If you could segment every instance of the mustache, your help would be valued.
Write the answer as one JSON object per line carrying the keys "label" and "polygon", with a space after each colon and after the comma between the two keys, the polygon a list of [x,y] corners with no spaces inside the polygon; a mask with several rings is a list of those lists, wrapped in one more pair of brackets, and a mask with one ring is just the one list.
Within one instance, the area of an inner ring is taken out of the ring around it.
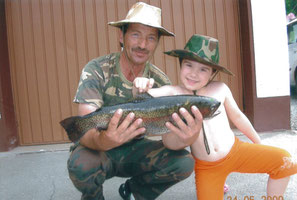
{"label": "mustache", "polygon": [[135,51],[148,54],[150,52],[145,48],[136,47],[131,49],[134,51]]}

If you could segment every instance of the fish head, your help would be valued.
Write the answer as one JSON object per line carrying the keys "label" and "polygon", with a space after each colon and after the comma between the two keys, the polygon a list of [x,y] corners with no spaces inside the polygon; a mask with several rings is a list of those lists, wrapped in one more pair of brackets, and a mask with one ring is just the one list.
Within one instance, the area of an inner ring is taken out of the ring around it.
{"label": "fish head", "polygon": [[215,99],[210,97],[200,96],[195,96],[193,100],[190,101],[192,105],[191,106],[195,105],[198,108],[204,119],[210,118],[215,116],[219,113],[216,113],[216,112],[221,104],[222,103]]}

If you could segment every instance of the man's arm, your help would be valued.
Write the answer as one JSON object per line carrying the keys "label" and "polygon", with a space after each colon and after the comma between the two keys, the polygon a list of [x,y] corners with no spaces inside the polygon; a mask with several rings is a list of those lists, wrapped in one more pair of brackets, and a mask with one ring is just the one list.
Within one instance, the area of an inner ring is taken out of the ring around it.
{"label": "man's arm", "polygon": [[[105,151],[112,149],[123,144],[137,136],[145,132],[145,128],[139,128],[143,120],[139,119],[134,121],[134,117],[135,117],[134,113],[130,113],[124,120],[120,125],[119,122],[122,116],[123,111],[119,108],[109,122],[108,129],[105,131],[100,131],[100,132],[96,129],[92,129],[87,132],[80,140],[80,144],[81,144],[91,149]],[[96,107],[89,104],[79,104],[78,111],[78,115],[85,115],[95,111]]]}

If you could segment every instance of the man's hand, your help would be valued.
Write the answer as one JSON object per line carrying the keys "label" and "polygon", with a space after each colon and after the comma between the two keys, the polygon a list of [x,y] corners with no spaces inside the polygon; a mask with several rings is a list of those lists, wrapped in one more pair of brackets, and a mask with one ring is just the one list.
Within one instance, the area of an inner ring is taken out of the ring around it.
{"label": "man's hand", "polygon": [[[124,112],[120,109],[115,112],[109,123],[107,131],[99,131],[95,129],[90,130],[80,139],[80,143],[85,146],[92,149],[106,151],[121,145],[126,142],[139,135],[145,132],[145,128],[140,128],[142,121],[141,119],[134,120],[135,116],[134,113],[130,113],[123,121],[121,124],[120,121],[123,113]],[[96,110],[96,107],[89,104],[79,104],[78,113],[80,115],[85,115],[90,113]]]}
{"label": "man's hand", "polygon": [[104,145],[106,150],[111,149],[121,145],[132,139],[137,136],[144,133],[145,132],[145,128],[144,127],[138,128],[140,127],[142,123],[142,119],[136,119],[134,122],[135,114],[130,112],[120,125],[119,123],[123,113],[122,109],[118,109],[115,113],[114,115],[109,123],[108,128],[105,132],[100,134],[100,142],[105,144]]}
{"label": "man's hand", "polygon": [[191,110],[194,116],[191,115],[186,109],[182,108],[178,111],[183,117],[186,120],[186,124],[177,113],[172,114],[172,119],[176,122],[177,126],[175,126],[171,123],[167,121],[166,126],[170,131],[170,133],[163,136],[163,141],[164,145],[170,149],[174,149],[175,150],[184,148],[191,145],[196,140],[199,135],[200,131],[202,127],[202,123],[203,119],[202,115],[199,110],[196,106],[191,106]]}

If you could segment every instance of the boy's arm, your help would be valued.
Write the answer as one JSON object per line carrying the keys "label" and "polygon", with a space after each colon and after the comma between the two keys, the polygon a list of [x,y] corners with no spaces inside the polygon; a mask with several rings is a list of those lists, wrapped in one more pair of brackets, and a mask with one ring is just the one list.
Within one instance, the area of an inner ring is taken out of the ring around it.
{"label": "boy's arm", "polygon": [[[177,126],[175,126],[169,122],[166,123],[167,128],[170,130],[170,133],[163,135],[162,138],[163,143],[168,149],[177,150],[182,149],[186,147],[191,145],[197,138],[200,132],[202,125],[203,118],[200,112],[197,107],[194,106],[191,108],[194,115],[193,117],[187,110],[183,108],[180,110],[180,114],[183,116],[187,123],[184,122],[176,112],[172,116],[173,120],[176,122]],[[170,85],[166,85],[159,88],[152,88],[153,83],[150,79],[142,77],[137,77],[133,83],[133,96],[135,97],[137,93],[148,92],[151,96],[155,97],[166,96],[174,95],[175,91],[175,87]]]}
{"label": "boy's arm", "polygon": [[224,84],[225,86],[225,92],[226,96],[225,101],[224,103],[227,114],[229,118],[238,129],[244,134],[254,143],[260,144],[261,143],[261,139],[256,131],[252,125],[249,120],[239,108],[233,97],[233,96],[229,88]]}
{"label": "boy's arm", "polygon": [[143,77],[137,77],[133,82],[133,90],[132,88],[133,97],[136,97],[137,94],[148,92],[151,96],[156,97],[172,95],[171,93],[172,89],[173,86],[169,85],[166,85],[159,88],[152,88],[154,84],[154,79],[150,78],[150,79]]}
{"label": "boy's arm", "polygon": [[150,78],[149,80],[149,78],[141,77],[136,77],[133,82],[133,87],[132,89],[133,97],[136,97],[137,94],[142,93],[148,92],[153,86],[154,84],[154,79]]}

